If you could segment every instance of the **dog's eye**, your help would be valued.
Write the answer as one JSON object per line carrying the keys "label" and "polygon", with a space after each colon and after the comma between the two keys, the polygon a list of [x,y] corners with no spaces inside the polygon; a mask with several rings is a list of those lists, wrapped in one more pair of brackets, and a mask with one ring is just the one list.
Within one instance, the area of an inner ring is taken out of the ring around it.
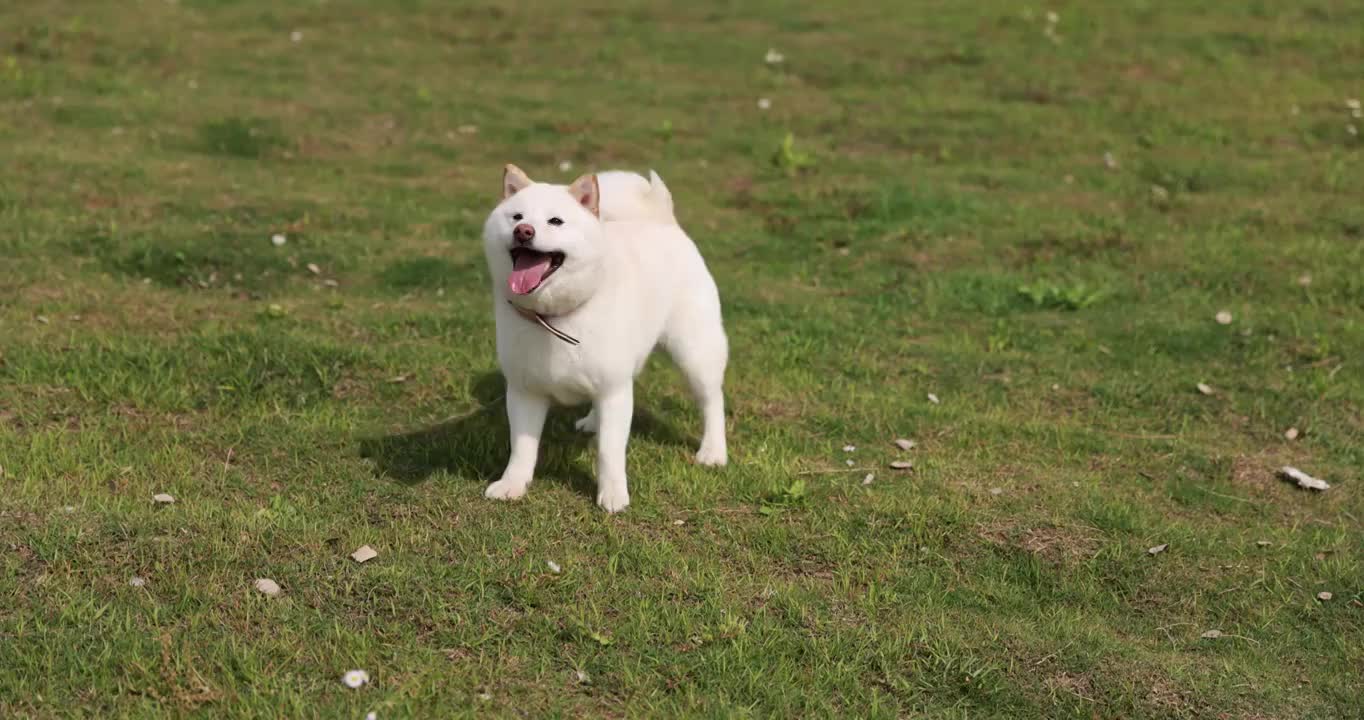
{"label": "dog's eye", "polygon": [[520,221],[523,219],[523,215],[521,213],[517,213],[512,216],[513,221]]}
{"label": "dog's eye", "polygon": [[563,224],[564,221],[560,218],[556,217],[552,217],[547,221],[552,225],[559,226]]}

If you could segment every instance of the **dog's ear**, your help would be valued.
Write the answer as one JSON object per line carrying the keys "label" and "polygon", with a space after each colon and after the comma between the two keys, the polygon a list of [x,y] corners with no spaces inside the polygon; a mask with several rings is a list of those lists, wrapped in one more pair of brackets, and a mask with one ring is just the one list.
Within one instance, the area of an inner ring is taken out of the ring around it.
{"label": "dog's ear", "polygon": [[583,206],[596,216],[600,216],[599,209],[600,191],[597,176],[593,174],[588,174],[579,177],[570,184],[568,188],[569,193]]}
{"label": "dog's ear", "polygon": [[504,169],[503,186],[503,199],[510,197],[520,190],[534,183],[521,169],[516,166],[511,164],[507,164]]}

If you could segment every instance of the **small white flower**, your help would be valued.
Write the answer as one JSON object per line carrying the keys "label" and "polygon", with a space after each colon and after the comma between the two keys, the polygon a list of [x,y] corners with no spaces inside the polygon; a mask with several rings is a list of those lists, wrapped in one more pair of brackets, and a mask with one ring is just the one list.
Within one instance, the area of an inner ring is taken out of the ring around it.
{"label": "small white flower", "polygon": [[132,576],[129,581],[129,584],[134,587],[143,587],[146,583],[146,579],[140,576]]}
{"label": "small white flower", "polygon": [[344,674],[342,680],[346,686],[353,689],[357,689],[369,683],[370,677],[366,671],[362,670],[351,670]]}
{"label": "small white flower", "polygon": [[272,235],[270,239],[272,245],[279,247],[285,245],[287,241],[287,239],[285,235],[281,233],[277,233]]}
{"label": "small white flower", "polygon": [[295,43],[301,42],[304,34],[300,31],[296,30],[291,32],[290,36],[290,40]]}
{"label": "small white flower", "polygon": [[848,453],[854,452],[856,450],[856,446],[849,444],[842,447],[843,452]]}
{"label": "small white flower", "polygon": [[551,572],[558,575],[561,571],[561,566],[557,563],[551,560],[552,561],[547,561],[547,565]]}
{"label": "small white flower", "polygon": [[765,63],[774,65],[783,63],[785,59],[784,54],[774,49],[769,49],[765,56]]}
{"label": "small white flower", "polygon": [[572,162],[568,160],[564,160],[559,163],[558,167],[561,172],[567,172],[571,170],[573,166]]}
{"label": "small white flower", "polygon": [[757,100],[757,107],[761,110],[766,110],[770,109],[772,104],[770,99],[764,97]]}

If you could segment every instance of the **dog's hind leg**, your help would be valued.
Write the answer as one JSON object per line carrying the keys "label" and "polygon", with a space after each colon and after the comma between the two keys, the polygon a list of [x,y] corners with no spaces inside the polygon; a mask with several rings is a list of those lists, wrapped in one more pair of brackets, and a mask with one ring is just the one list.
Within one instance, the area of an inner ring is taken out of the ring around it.
{"label": "dog's hind leg", "polygon": [[704,302],[691,302],[680,308],[670,320],[664,340],[664,345],[686,378],[702,412],[704,429],[696,461],[702,465],[721,466],[727,463],[727,448],[724,410],[723,381],[727,362],[728,346],[720,315],[718,299],[713,293],[708,297],[695,298]]}
{"label": "dog's hind leg", "polygon": [[588,414],[576,421],[574,425],[575,429],[588,434],[593,434],[597,432],[598,428],[598,421],[596,409],[594,407]]}

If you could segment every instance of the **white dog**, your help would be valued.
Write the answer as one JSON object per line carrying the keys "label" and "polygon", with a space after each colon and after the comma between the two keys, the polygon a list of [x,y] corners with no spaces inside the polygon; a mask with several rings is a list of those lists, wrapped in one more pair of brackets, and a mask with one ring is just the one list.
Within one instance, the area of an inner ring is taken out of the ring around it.
{"label": "white dog", "polygon": [[503,200],[491,213],[484,226],[485,251],[492,278],[498,359],[507,382],[506,402],[512,453],[502,477],[486,489],[487,498],[515,499],[525,495],[534,472],[542,429],[550,403],[569,404],[592,403],[592,410],[576,423],[579,429],[597,434],[597,504],[609,512],[622,511],[629,503],[625,457],[633,410],[633,381],[656,345],[665,347],[681,369],[702,409],[704,429],[696,461],[705,465],[724,465],[727,460],[722,383],[728,357],[718,290],[696,246],[675,221],[670,193],[654,172],[649,179],[619,171],[583,176],[567,186],[536,183],[510,164],[503,174]]}

